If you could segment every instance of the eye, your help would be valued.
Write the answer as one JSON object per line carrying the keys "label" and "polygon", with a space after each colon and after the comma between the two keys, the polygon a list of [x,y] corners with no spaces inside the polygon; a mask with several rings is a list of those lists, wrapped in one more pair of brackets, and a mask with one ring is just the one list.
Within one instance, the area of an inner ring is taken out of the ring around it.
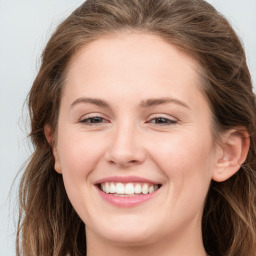
{"label": "eye", "polygon": [[152,118],[149,122],[150,123],[152,123],[156,125],[162,125],[160,126],[171,125],[176,124],[177,122],[176,120],[164,117],[154,117],[156,118]]}
{"label": "eye", "polygon": [[85,118],[79,121],[81,122],[79,123],[91,125],[96,125],[102,123],[107,123],[108,121],[103,118],[99,116],[93,116],[91,117]]}

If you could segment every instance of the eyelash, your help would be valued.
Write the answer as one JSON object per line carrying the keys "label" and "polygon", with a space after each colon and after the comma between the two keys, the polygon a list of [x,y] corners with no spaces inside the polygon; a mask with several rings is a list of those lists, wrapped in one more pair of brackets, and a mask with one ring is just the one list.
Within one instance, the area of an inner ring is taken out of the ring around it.
{"label": "eyelash", "polygon": [[[156,117],[150,119],[150,120],[145,123],[150,123],[157,126],[169,126],[177,124],[177,121],[172,119],[161,116]],[[108,123],[108,121],[102,117],[98,116],[93,116],[91,117],[85,118],[80,121],[80,123],[87,125],[99,125],[103,123]]]}

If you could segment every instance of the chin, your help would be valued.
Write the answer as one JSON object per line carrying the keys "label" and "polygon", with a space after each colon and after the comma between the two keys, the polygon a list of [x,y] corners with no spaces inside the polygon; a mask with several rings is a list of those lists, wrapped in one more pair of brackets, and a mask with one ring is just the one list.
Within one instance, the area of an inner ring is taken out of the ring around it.
{"label": "chin", "polygon": [[[105,239],[110,241],[115,244],[131,246],[138,246],[143,245],[154,242],[156,238],[157,231],[154,232],[154,228],[149,225],[144,226],[140,224],[128,222],[126,226],[125,223],[120,222],[116,225],[110,224],[112,222],[109,222],[108,227],[104,227],[102,226],[98,233],[98,235]],[[101,232],[104,231],[104,233]]]}

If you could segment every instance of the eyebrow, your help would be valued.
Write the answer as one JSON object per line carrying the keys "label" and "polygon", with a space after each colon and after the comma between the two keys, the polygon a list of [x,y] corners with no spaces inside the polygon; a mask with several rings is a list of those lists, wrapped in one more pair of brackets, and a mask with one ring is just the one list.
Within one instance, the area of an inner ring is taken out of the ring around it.
{"label": "eyebrow", "polygon": [[75,100],[71,105],[71,107],[72,107],[80,103],[88,103],[101,107],[106,108],[110,108],[110,107],[104,100],[96,98],[79,98]]}
{"label": "eyebrow", "polygon": [[140,106],[143,107],[147,108],[148,107],[159,105],[170,103],[174,103],[181,106],[186,108],[189,109],[190,109],[188,105],[187,104],[183,102],[178,99],[165,97],[163,98],[158,98],[148,99],[141,102]]}
{"label": "eyebrow", "polygon": [[[140,103],[140,107],[147,108],[154,106],[170,103],[173,103],[179,105],[188,109],[190,109],[188,105],[178,99],[165,97],[163,98],[155,98],[144,100]],[[95,105],[101,107],[106,108],[110,108],[109,104],[105,101],[101,99],[97,98],[90,98],[82,97],[84,98],[79,98],[74,101],[71,105],[71,108],[80,103],[87,103]]]}

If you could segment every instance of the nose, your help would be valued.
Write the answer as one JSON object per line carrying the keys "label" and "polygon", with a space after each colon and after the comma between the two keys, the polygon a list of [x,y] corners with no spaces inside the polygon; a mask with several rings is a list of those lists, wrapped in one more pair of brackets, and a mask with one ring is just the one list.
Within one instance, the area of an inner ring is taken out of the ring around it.
{"label": "nose", "polygon": [[143,142],[142,137],[137,128],[129,123],[125,125],[121,125],[112,131],[112,135],[109,139],[109,145],[106,151],[105,158],[107,162],[113,165],[123,168],[127,168],[136,165],[141,164],[145,161],[146,155],[146,151],[143,147]]}

